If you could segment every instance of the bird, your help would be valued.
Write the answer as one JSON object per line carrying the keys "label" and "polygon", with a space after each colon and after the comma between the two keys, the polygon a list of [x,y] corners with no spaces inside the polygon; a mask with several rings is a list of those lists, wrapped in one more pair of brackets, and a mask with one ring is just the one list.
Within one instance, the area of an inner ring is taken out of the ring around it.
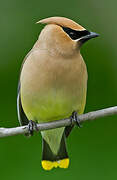
{"label": "bird", "polygon": [[[70,117],[76,120],[79,125],[77,115],[83,114],[86,102],[87,86],[88,74],[86,65],[80,52],[82,45],[87,41],[98,36],[98,34],[90,31],[81,26],[81,25],[70,19],[65,17],[54,17],[49,17],[41,20],[36,23],[46,24],[40,33],[40,34],[36,42],[31,49],[24,59],[21,69],[20,74],[18,86],[17,102],[17,106],[18,118],[21,125],[28,125],[29,129],[29,134],[33,135],[33,131],[37,123],[42,123],[54,121],[59,120]],[[67,151],[66,143],[66,139],[69,135],[73,129],[73,125],[69,126],[41,131],[42,141],[42,159],[41,164],[43,169],[48,171],[54,168],[68,168],[69,164],[69,157]]]}

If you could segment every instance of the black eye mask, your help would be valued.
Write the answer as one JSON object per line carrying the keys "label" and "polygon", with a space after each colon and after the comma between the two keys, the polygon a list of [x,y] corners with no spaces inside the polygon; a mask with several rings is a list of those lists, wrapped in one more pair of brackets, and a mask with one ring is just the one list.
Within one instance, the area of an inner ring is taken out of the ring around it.
{"label": "black eye mask", "polygon": [[72,40],[76,40],[80,38],[90,34],[90,32],[86,30],[79,31],[71,29],[66,27],[62,27],[63,30],[69,35]]}

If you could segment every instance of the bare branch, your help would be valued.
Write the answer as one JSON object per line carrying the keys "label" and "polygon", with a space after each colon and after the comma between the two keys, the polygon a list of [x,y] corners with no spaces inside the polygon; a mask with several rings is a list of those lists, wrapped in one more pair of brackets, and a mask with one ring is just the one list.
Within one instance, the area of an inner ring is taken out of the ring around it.
{"label": "bare branch", "polygon": [[[78,116],[80,123],[82,123],[89,120],[93,120],[98,118],[112,115],[117,114],[117,106],[113,106],[115,107],[112,107],[104,109],[91,112],[84,114]],[[61,120],[52,122],[37,124],[37,126],[40,132],[41,131],[51,129],[67,126],[71,125],[72,124],[70,123],[75,124],[75,122],[71,122],[71,120],[69,119],[63,119]],[[28,127],[27,125],[25,126],[18,127],[12,128],[0,128],[0,138],[9,136],[13,136],[15,135],[28,133]]]}

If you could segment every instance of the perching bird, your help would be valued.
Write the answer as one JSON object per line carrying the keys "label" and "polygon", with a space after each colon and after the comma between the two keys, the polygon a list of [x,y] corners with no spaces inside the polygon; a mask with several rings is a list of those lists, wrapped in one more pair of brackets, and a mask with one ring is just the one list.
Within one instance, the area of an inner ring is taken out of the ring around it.
{"label": "perching bird", "polygon": [[[38,23],[47,24],[41,32],[37,41],[30,52],[29,52],[25,58],[22,66],[18,89],[17,107],[18,109],[18,117],[21,125],[25,125],[29,123],[29,129],[31,134],[34,123],[41,123],[58,120],[69,117],[77,112],[78,115],[83,113],[86,101],[87,83],[87,71],[85,63],[80,53],[80,49],[83,43],[90,39],[98,36],[98,34],[89,31],[84,28],[80,25],[73,21],[67,18],[61,17],[51,17],[39,21]],[[65,139],[69,134],[73,126],[68,127],[64,127],[43,131],[41,132],[43,144],[42,161],[42,167],[46,170],[50,170],[54,167],[67,168],[69,164],[69,160],[67,152],[66,147]]]}

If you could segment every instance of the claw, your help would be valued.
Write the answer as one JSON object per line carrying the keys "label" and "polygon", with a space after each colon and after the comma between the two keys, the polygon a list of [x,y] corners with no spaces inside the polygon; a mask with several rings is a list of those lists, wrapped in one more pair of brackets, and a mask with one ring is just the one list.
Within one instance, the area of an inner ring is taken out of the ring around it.
{"label": "claw", "polygon": [[80,121],[78,117],[78,113],[75,111],[74,111],[71,116],[70,118],[72,123],[74,120],[75,122],[80,129],[82,127],[80,123]]}
{"label": "claw", "polygon": [[30,135],[33,136],[34,132],[34,130],[38,131],[37,123],[31,120],[30,119],[28,126],[28,130]]}

